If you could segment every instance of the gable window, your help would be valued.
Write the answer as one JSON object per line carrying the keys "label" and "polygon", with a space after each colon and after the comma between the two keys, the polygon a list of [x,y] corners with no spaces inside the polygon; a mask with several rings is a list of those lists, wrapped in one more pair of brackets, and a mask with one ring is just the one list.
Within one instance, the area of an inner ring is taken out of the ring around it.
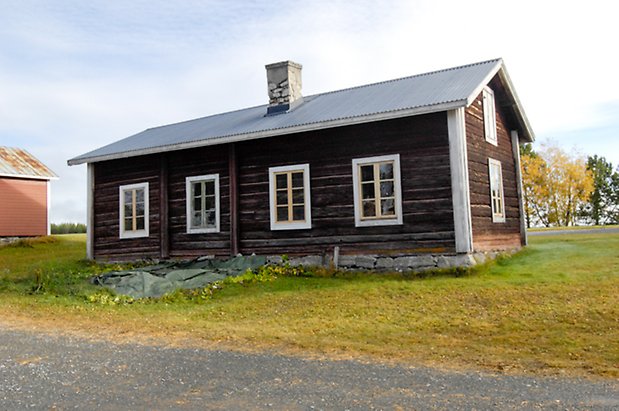
{"label": "gable window", "polygon": [[495,105],[494,92],[489,87],[485,87],[482,92],[483,106],[484,125],[484,129],[485,137],[486,141],[494,145],[498,145],[497,137],[496,124],[496,116]]}
{"label": "gable window", "polygon": [[149,187],[148,183],[138,183],[140,184],[124,185],[119,187],[120,208],[119,212],[120,218],[120,239],[129,238],[149,237]]}
{"label": "gable window", "polygon": [[311,213],[309,164],[303,164],[301,165],[295,165],[269,168],[270,219],[271,230],[306,229],[311,228]]}
{"label": "gable window", "polygon": [[356,159],[352,161],[353,171],[353,187],[355,222],[355,226],[370,226],[402,224],[402,208],[399,154],[393,155]]}
{"label": "gable window", "polygon": [[219,174],[206,175],[189,177],[186,178],[186,217],[187,233],[207,233],[220,231],[220,212],[219,189]]}
{"label": "gable window", "polygon": [[496,223],[505,222],[505,210],[503,189],[502,168],[501,164],[499,161],[492,159],[488,159],[489,169],[490,191],[491,197],[492,221]]}

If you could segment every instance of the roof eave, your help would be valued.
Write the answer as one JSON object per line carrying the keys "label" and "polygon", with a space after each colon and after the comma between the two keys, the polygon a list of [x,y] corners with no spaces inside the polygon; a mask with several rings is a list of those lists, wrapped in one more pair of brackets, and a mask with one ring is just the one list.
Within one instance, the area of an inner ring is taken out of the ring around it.
{"label": "roof eave", "polygon": [[470,106],[475,100],[482,90],[492,79],[497,73],[499,74],[501,81],[505,86],[513,101],[512,108],[516,115],[517,120],[523,133],[520,137],[527,142],[532,142],[535,140],[535,136],[521,103],[517,95],[514,87],[503,60],[498,58],[495,66],[490,70],[479,86],[474,89],[467,99],[466,107]]}
{"label": "roof eave", "polygon": [[283,135],[317,130],[365,123],[399,118],[450,110],[467,106],[467,100],[458,100],[434,105],[373,114],[364,116],[333,120],[321,122],[305,124],[297,126],[278,129],[274,129],[242,134],[230,135],[184,143],[167,145],[143,149],[97,156],[79,157],[68,160],[69,166],[87,163],[92,163],[159,153],[208,146],[273,137]]}
{"label": "roof eave", "polygon": [[15,174],[0,173],[0,177],[26,179],[45,180],[49,181],[50,180],[57,180],[60,178],[56,176],[37,176],[33,175]]}

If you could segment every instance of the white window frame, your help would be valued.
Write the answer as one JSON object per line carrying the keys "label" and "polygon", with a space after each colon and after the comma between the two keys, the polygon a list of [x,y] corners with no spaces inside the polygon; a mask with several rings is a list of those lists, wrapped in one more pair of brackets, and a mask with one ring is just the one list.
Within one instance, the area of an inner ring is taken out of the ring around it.
{"label": "white window frame", "polygon": [[[504,223],[506,216],[505,206],[503,178],[502,173],[502,165],[500,161],[490,158],[488,160],[489,183],[490,189],[490,202],[492,215],[492,219],[493,223]],[[493,165],[498,169],[500,186],[497,190],[493,185]],[[501,206],[501,212],[497,212],[495,209],[495,199],[496,197],[492,194],[496,191],[500,192],[499,193],[498,201],[499,199]]]}
{"label": "white window frame", "polygon": [[[399,225],[403,224],[402,207],[401,182],[400,163],[400,157],[398,153],[393,155],[388,155],[354,159],[352,161],[354,208],[355,226],[359,227],[374,226]],[[364,219],[362,217],[361,180],[359,173],[360,166],[371,164],[380,163],[382,162],[393,162],[394,184],[394,195],[395,217]]]}
{"label": "white window frame", "polygon": [[[220,197],[219,178],[219,174],[210,174],[206,175],[186,177],[186,232],[189,234],[212,233],[216,233],[220,232]],[[215,207],[215,227],[203,227],[193,228],[191,224],[193,213],[193,207],[192,184],[198,182],[203,182],[206,181],[214,181]]]}
{"label": "white window frame", "polygon": [[[140,183],[127,185],[121,185],[119,188],[119,237],[122,239],[149,237],[149,182]],[[140,189],[144,190],[144,229],[138,230],[125,230],[125,223],[124,191]]]}
{"label": "white window frame", "polygon": [[[297,165],[271,167],[268,169],[269,175],[269,193],[270,215],[270,226],[271,230],[284,230],[307,229],[311,229],[311,206],[310,183],[310,175],[309,164],[299,164]],[[305,221],[281,222],[277,222],[276,192],[276,181],[275,174],[285,172],[292,172],[296,171],[303,171],[304,207]]]}
{"label": "white window frame", "polygon": [[496,112],[495,99],[493,90],[486,86],[483,90],[482,94],[483,108],[483,114],[484,128],[485,140],[493,145],[498,146],[497,130],[496,123]]}

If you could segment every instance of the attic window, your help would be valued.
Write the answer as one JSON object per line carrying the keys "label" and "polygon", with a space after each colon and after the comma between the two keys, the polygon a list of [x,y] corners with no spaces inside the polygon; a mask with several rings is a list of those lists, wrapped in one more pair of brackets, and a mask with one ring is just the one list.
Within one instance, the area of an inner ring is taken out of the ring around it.
{"label": "attic window", "polygon": [[483,106],[484,128],[484,132],[486,141],[494,145],[498,145],[496,127],[496,118],[495,103],[494,92],[489,87],[485,87],[482,92]]}
{"label": "attic window", "polygon": [[309,164],[302,164],[300,165],[273,167],[269,168],[270,219],[271,230],[311,229],[311,217],[309,175]]}
{"label": "attic window", "polygon": [[121,239],[147,237],[149,236],[149,200],[148,183],[138,183],[140,184],[124,185],[119,187],[119,199],[120,231],[119,235]]}
{"label": "attic window", "polygon": [[399,155],[393,155],[353,159],[353,183],[355,226],[360,227],[364,226],[397,225],[402,223],[401,189]]}

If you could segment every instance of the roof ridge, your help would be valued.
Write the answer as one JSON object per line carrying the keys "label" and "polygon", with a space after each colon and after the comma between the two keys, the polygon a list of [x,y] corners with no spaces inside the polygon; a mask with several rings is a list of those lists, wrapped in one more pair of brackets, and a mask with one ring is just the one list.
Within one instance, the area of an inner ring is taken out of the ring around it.
{"label": "roof ridge", "polygon": [[493,62],[498,62],[502,61],[502,58],[497,58],[479,62],[437,70],[427,72],[403,77],[371,83],[355,86],[350,87],[337,90],[329,91],[308,96],[306,97],[313,97],[336,93],[357,89],[373,86],[394,82],[405,80],[413,78],[427,76],[443,72],[456,70],[474,66],[476,66]]}

